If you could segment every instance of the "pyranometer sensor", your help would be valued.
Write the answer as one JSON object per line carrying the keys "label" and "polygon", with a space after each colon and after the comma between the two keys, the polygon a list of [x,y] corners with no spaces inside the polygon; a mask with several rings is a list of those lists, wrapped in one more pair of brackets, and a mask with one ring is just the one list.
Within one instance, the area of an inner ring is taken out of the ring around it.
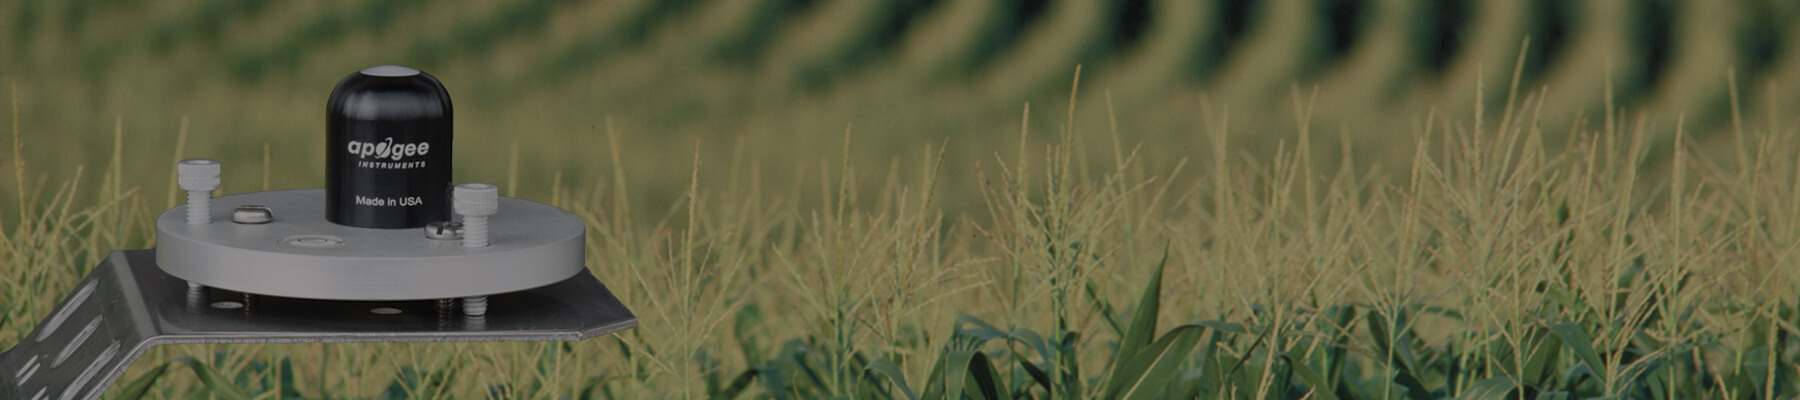
{"label": "pyranometer sensor", "polygon": [[96,399],[145,351],[158,344],[221,343],[525,341],[577,341],[634,327],[638,319],[584,266],[585,224],[575,214],[546,204],[499,196],[497,186],[480,183],[451,184],[452,110],[449,94],[437,79],[416,69],[391,65],[366,68],[341,80],[328,100],[326,123],[326,188],[236,194],[212,198],[221,183],[222,165],[214,160],[186,160],[177,165],[178,188],[187,192],[187,201],[156,218],[156,249],[116,251],[95,268],[38,328],[0,356],[0,399]]}

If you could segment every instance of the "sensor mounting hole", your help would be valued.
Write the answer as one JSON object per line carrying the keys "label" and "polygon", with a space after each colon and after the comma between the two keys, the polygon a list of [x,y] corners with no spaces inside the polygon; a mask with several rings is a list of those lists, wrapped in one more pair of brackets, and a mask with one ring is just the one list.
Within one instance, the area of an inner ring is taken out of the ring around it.
{"label": "sensor mounting hole", "polygon": [[297,235],[295,236],[290,236],[281,240],[282,243],[298,247],[318,248],[335,247],[343,244],[344,239],[335,236],[325,235]]}

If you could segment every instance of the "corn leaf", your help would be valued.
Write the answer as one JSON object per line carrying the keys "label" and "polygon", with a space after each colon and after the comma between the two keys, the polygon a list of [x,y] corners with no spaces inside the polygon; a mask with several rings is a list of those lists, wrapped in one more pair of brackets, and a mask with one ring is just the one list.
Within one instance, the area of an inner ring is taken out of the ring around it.
{"label": "corn leaf", "polygon": [[1455,398],[1459,400],[1505,400],[1511,398],[1522,398],[1526,396],[1514,396],[1513,394],[1523,387],[1514,379],[1506,377],[1496,377],[1479,381],[1471,385]]}
{"label": "corn leaf", "polygon": [[1204,376],[1196,369],[1190,369],[1181,372],[1169,386],[1167,398],[1174,399],[1199,399],[1205,385]]}
{"label": "corn leaf", "polygon": [[883,357],[877,357],[870,362],[865,368],[865,370],[872,370],[886,375],[889,380],[899,387],[909,400],[919,400],[919,398],[911,389],[903,373],[895,363]]}
{"label": "corn leaf", "polygon": [[1410,374],[1417,371],[1417,362],[1411,347],[1411,343],[1406,331],[1397,331],[1396,328],[1404,329],[1407,323],[1404,308],[1395,308],[1391,312],[1395,313],[1392,325],[1382,312],[1371,312],[1364,315],[1371,335],[1382,357],[1388,358],[1390,363],[1397,364],[1406,372]]}
{"label": "corn leaf", "polygon": [[1565,322],[1550,326],[1551,330],[1555,333],[1581,362],[1587,365],[1595,373],[1597,378],[1606,376],[1606,368],[1598,354],[1592,346],[1592,342],[1589,336],[1581,326],[1573,322]]}
{"label": "corn leaf", "polygon": [[1557,335],[1545,334],[1540,330],[1531,335],[1539,340],[1528,355],[1528,359],[1523,369],[1523,376],[1531,385],[1543,385],[1553,376],[1555,362],[1559,357],[1562,344]]}
{"label": "corn leaf", "polygon": [[1041,358],[1047,361],[1052,359],[1054,355],[1051,351],[1047,341],[1040,335],[1033,331],[1026,329],[1017,329],[1012,332],[1008,339],[1014,342],[1023,344],[1029,346],[1036,351]]}
{"label": "corn leaf", "polygon": [[1150,399],[1161,393],[1179,371],[1178,367],[1188,359],[1188,355],[1203,336],[1209,326],[1216,325],[1217,321],[1208,321],[1204,323],[1185,324],[1170,331],[1142,351],[1135,357],[1125,360],[1116,379],[1111,381],[1102,398],[1117,399]]}
{"label": "corn leaf", "polygon": [[973,351],[950,351],[947,355],[944,375],[945,395],[964,393],[970,362],[977,353]]}
{"label": "corn leaf", "polygon": [[1407,389],[1407,397],[1416,400],[1432,400],[1430,390],[1426,388],[1421,380],[1411,373],[1405,370],[1395,370],[1394,382],[1401,385]]}
{"label": "corn leaf", "polygon": [[1311,389],[1310,394],[1311,398],[1321,400],[1339,400],[1339,397],[1333,391],[1331,382],[1324,376],[1302,363],[1297,362],[1283,354],[1282,359],[1290,365],[1295,374]]}
{"label": "corn leaf", "polygon": [[164,364],[158,366],[140,377],[124,385],[119,395],[118,399],[134,400],[143,398],[148,392],[151,386],[167,371],[169,364]]}
{"label": "corn leaf", "polygon": [[1085,392],[1080,367],[1078,348],[1080,333],[1064,331],[1057,334],[1060,338],[1056,343],[1059,352],[1058,361],[1062,379],[1058,384],[1062,387],[1065,397],[1072,398],[1076,395]]}
{"label": "corn leaf", "polygon": [[1160,305],[1160,291],[1163,274],[1167,264],[1168,252],[1166,247],[1162,258],[1154,270],[1149,282],[1143,290],[1137,303],[1132,319],[1125,329],[1108,375],[1107,382],[1114,382],[1123,379],[1120,375],[1126,367],[1127,362],[1138,356],[1139,352],[1153,342]]}
{"label": "corn leaf", "polygon": [[949,352],[945,352],[940,361],[933,364],[933,368],[927,377],[926,383],[922,393],[919,399],[926,400],[938,400],[946,398],[946,386],[944,370],[949,356]]}
{"label": "corn leaf", "polygon": [[750,369],[742,372],[726,387],[711,397],[715,400],[729,400],[738,398],[755,380],[759,373],[757,369]]}
{"label": "corn leaf", "polygon": [[196,374],[203,385],[217,397],[233,400],[249,400],[250,398],[242,389],[234,385],[231,381],[210,365],[192,357],[182,357],[174,361],[189,366]]}
{"label": "corn leaf", "polygon": [[732,334],[744,359],[753,362],[759,362],[767,358],[761,350],[765,347],[756,334],[764,319],[759,307],[754,304],[746,304],[738,310],[733,322]]}
{"label": "corn leaf", "polygon": [[984,353],[977,352],[968,364],[969,379],[973,385],[967,387],[965,395],[978,400],[1005,400],[1006,388],[1000,374],[991,361]]}
{"label": "corn leaf", "polygon": [[1102,299],[1100,295],[1098,284],[1091,278],[1086,280],[1084,287],[1084,291],[1096,308],[1100,313],[1101,319],[1109,329],[1119,336],[1125,336],[1124,326],[1121,323],[1118,318],[1117,312],[1112,304]]}

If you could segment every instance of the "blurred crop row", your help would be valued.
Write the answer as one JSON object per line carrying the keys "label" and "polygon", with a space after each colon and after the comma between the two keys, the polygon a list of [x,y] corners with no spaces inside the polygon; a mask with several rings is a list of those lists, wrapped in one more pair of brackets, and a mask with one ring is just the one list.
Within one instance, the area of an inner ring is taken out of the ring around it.
{"label": "blurred crop row", "polygon": [[[1348,144],[1366,160],[1397,159],[1425,123],[1498,118],[1507,97],[1543,98],[1535,112],[1553,139],[1601,125],[1596,111],[1610,105],[1650,124],[1659,164],[1679,121],[1703,144],[1729,130],[1734,98],[1747,125],[1781,124],[1800,93],[1800,8],[1783,1],[1429,1],[941,0],[829,2],[793,0],[426,1],[75,0],[11,2],[0,7],[0,83],[16,94],[32,163],[103,163],[114,129],[122,130],[129,160],[164,160],[185,129],[187,154],[214,156],[233,166],[260,163],[262,146],[270,147],[276,187],[318,186],[322,103],[337,79],[361,67],[388,63],[417,66],[443,78],[458,103],[460,180],[499,180],[516,146],[525,192],[541,194],[555,171],[576,182],[610,175],[592,156],[610,122],[628,147],[643,200],[666,203],[681,191],[680,154],[702,140],[710,160],[739,156],[766,161],[764,173],[783,182],[819,173],[789,159],[819,160],[847,131],[868,145],[851,149],[859,164],[877,166],[948,137],[952,161],[987,159],[994,144],[1018,129],[1026,103],[1038,107],[1025,122],[1058,129],[1071,82],[1081,65],[1081,102],[1111,106],[1082,108],[1081,129],[1120,130],[1125,141],[1153,141],[1143,160],[1162,167],[1205,152],[1196,130],[1203,107],[1231,108],[1239,149],[1267,155],[1294,127],[1293,109],[1309,103],[1320,147]],[[147,170],[132,180],[159,186],[168,175]],[[952,174],[946,183],[967,190],[966,174]],[[954,194],[946,200],[973,208],[975,200]],[[239,185],[259,185],[258,179],[227,177]],[[59,167],[49,178],[67,179],[72,170]]]}
{"label": "blurred crop row", "polygon": [[389,1],[63,0],[0,3],[0,83],[5,85],[11,146],[1,150],[0,345],[15,341],[108,250],[152,246],[148,220],[174,203],[173,162],[200,156],[225,162],[225,193],[322,186],[322,104],[337,79],[366,65],[419,66],[445,81],[457,103],[457,181],[491,181],[513,195],[566,207],[590,222],[589,267],[643,318],[640,328],[581,343],[186,346],[151,353],[111,392],[122,397],[217,398],[1000,398],[1771,398],[1800,396],[1800,314],[1791,294],[1800,286],[1800,145],[1791,114],[1800,98],[1800,7],[1781,1],[930,0],[926,1],[680,0],[465,2]]}

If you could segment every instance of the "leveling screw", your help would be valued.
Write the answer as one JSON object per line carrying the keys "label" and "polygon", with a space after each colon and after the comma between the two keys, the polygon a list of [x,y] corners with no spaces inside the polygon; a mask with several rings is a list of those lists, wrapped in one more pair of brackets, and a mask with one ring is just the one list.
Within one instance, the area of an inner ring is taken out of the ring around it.
{"label": "leveling screw", "polygon": [[443,324],[448,322],[451,315],[453,315],[453,311],[456,299],[445,298],[436,300],[436,307],[440,324]]}
{"label": "leveling screw", "polygon": [[221,167],[218,161],[206,159],[192,159],[182,161],[178,164],[177,171],[179,188],[187,192],[187,224],[207,224],[212,222],[211,209],[211,192],[218,189],[221,184]]}
{"label": "leveling screw", "polygon": [[474,317],[481,317],[485,315],[488,307],[486,296],[476,296],[472,297],[466,297],[462,299],[462,305],[465,316]]}
{"label": "leveling screw", "polygon": [[[218,161],[207,159],[191,159],[182,161],[177,166],[177,183],[179,188],[187,192],[187,213],[186,220],[188,224],[211,224],[211,192],[218,189],[221,184],[221,166]],[[194,282],[188,281],[190,298],[198,297],[204,300],[204,286]]]}
{"label": "leveling screw", "polygon": [[466,183],[455,186],[453,193],[453,207],[455,212],[463,217],[463,247],[474,248],[489,246],[488,217],[497,213],[498,203],[498,191],[496,186],[483,183]]}
{"label": "leveling screw", "polygon": [[207,293],[205,286],[188,280],[187,284],[188,288],[186,293],[187,305],[190,309],[196,310],[200,309],[206,305]]}
{"label": "leveling screw", "polygon": [[[453,193],[453,210],[463,217],[462,230],[463,247],[470,248],[485,247],[489,245],[489,216],[497,213],[499,194],[496,186],[483,183],[468,183],[455,186]],[[487,299],[484,295],[462,298],[464,316],[481,317],[485,315],[487,308]]]}

